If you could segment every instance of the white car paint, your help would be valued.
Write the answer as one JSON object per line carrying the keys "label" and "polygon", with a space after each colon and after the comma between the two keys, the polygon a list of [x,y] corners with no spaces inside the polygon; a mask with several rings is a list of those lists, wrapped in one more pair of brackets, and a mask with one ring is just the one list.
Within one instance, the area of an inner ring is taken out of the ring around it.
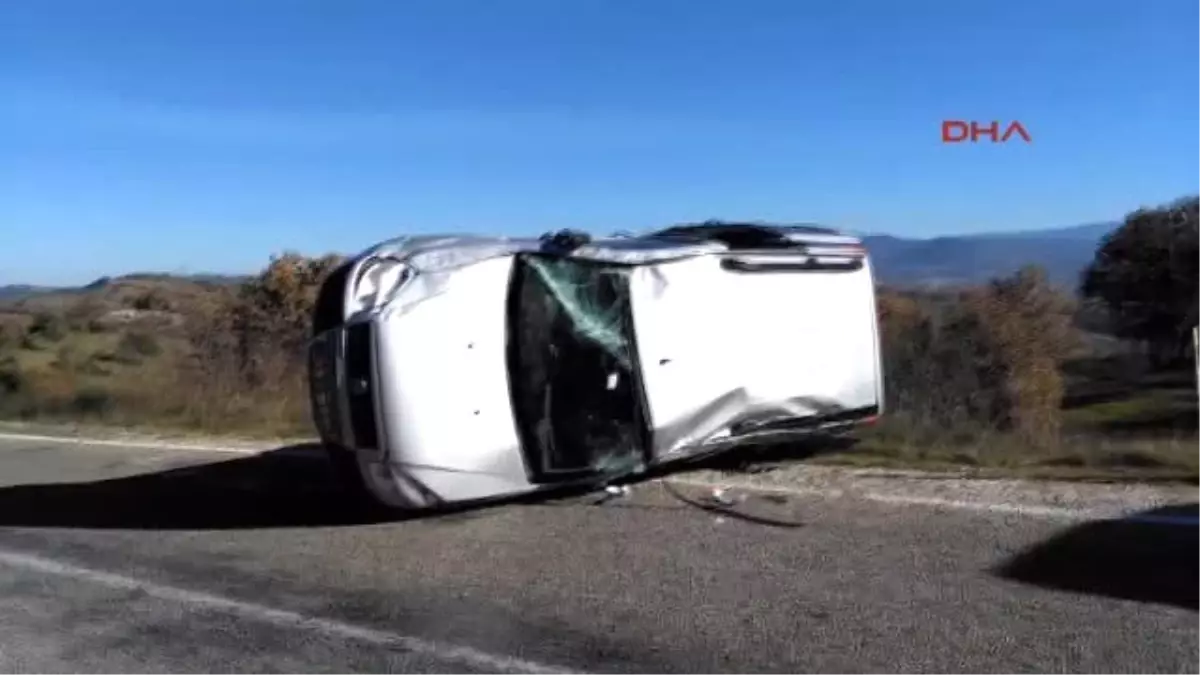
{"label": "white car paint", "polygon": [[[656,450],[664,456],[724,432],[731,418],[755,401],[769,408],[775,403],[803,398],[852,409],[878,405],[881,400],[881,375],[878,357],[873,280],[868,261],[860,271],[735,273],[722,269],[720,256],[699,256],[639,269],[633,280],[633,309],[646,393],[656,435]],[[695,413],[732,392],[743,392],[727,415],[711,414],[697,420]],[[820,411],[802,403],[790,412],[800,416]],[[687,435],[679,436],[667,430],[684,428]]]}
{"label": "white car paint", "polygon": [[520,454],[509,396],[506,362],[506,298],[513,257],[506,256],[484,260],[460,271],[433,302],[420,303],[410,311],[378,321],[375,348],[378,389],[377,407],[383,445],[397,469],[437,495],[453,495],[456,500],[474,499],[531,489]]}
{"label": "white car paint", "polygon": [[[628,269],[630,307],[651,442],[645,453],[650,466],[691,456],[729,439],[733,423],[762,412],[782,412],[794,418],[826,413],[830,410],[882,410],[882,385],[871,268],[855,238],[831,233],[804,235],[805,253],[732,251],[723,243],[648,239],[599,240],[560,255]],[[372,398],[379,444],[373,449],[355,442],[350,423],[345,361],[338,355],[333,384],[314,388],[314,396],[332,396],[341,410],[341,440],[349,439],[366,488],[376,500],[393,507],[410,508],[520,494],[543,487],[532,482],[514,414],[507,357],[509,284],[517,255],[545,250],[543,242],[475,237],[425,237],[385,242],[357,256],[345,292],[345,326],[368,322],[374,329],[370,348],[374,383]],[[862,258],[858,269],[739,272],[721,268],[728,259],[749,264],[810,261],[839,263]],[[616,385],[616,373],[606,379],[610,391]]]}

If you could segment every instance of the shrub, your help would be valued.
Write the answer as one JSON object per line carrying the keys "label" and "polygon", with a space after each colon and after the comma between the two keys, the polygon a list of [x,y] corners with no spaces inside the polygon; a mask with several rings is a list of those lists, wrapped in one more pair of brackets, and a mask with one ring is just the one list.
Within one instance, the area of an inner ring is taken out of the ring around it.
{"label": "shrub", "polygon": [[94,375],[110,375],[112,371],[105,367],[104,362],[112,360],[112,355],[103,353],[94,353],[80,364],[78,364],[78,370],[81,374]]}
{"label": "shrub", "polygon": [[10,350],[20,346],[24,340],[25,336],[25,331],[22,326],[14,322],[0,322],[0,351]]}
{"label": "shrub", "polygon": [[18,394],[24,390],[26,383],[23,373],[15,359],[10,356],[0,359],[0,397]]}
{"label": "shrub", "polygon": [[72,397],[69,407],[69,412],[84,417],[104,417],[109,415],[115,407],[115,400],[111,393],[101,387],[83,387]]}
{"label": "shrub", "polygon": [[66,327],[64,319],[57,315],[47,312],[41,312],[34,316],[33,321],[28,330],[28,335],[38,337],[49,342],[56,342],[65,337]]}
{"label": "shrub", "polygon": [[1023,269],[1010,277],[994,281],[984,290],[969,297],[969,302],[982,321],[986,340],[993,352],[998,376],[993,384],[1001,401],[999,421],[1004,428],[1015,430],[1028,441],[1041,444],[1056,442],[1061,426],[1061,410],[1064,388],[1061,366],[1075,344],[1075,333],[1072,327],[1073,305],[1067,298],[1052,288],[1042,270],[1030,267]]}
{"label": "shrub", "polygon": [[68,343],[60,346],[57,351],[55,359],[52,363],[53,367],[63,370],[73,370],[77,364],[78,358],[78,351]]}
{"label": "shrub", "polygon": [[145,292],[135,297],[131,303],[133,309],[145,311],[168,311],[172,308],[171,303],[160,290],[154,289]]}
{"label": "shrub", "polygon": [[305,347],[318,291],[323,280],[342,260],[336,256],[309,258],[290,253],[274,258],[264,271],[238,288],[236,293],[218,297],[186,319],[192,343],[203,368],[213,374],[214,368],[222,370],[222,377],[236,379],[251,389],[270,385],[303,368]]}
{"label": "shrub", "polygon": [[40,351],[44,346],[32,333],[26,332],[21,336],[19,345],[21,349],[32,351]]}
{"label": "shrub", "polygon": [[152,333],[134,330],[124,333],[116,348],[118,353],[124,352],[142,357],[150,357],[159,355],[162,351],[159,341]]}
{"label": "shrub", "polygon": [[81,332],[85,331],[99,332],[93,329],[99,324],[101,318],[108,310],[100,298],[90,295],[86,295],[76,301],[64,312],[63,321],[65,327],[73,331]]}
{"label": "shrub", "polygon": [[928,436],[960,436],[963,432],[1018,431],[1029,443],[1053,443],[1060,429],[1063,382],[1060,367],[1072,344],[1071,304],[1060,294],[1053,290],[1040,270],[1029,268],[980,288],[969,289],[947,299],[881,292],[879,306],[888,408],[893,416]]}
{"label": "shrub", "polygon": [[274,258],[260,274],[238,287],[215,289],[187,307],[178,307],[190,351],[175,362],[177,377],[188,385],[172,390],[187,393],[175,408],[191,423],[206,426],[246,423],[276,428],[291,433],[309,433],[308,402],[304,379],[306,368],[304,348],[308,338],[317,293],[323,280],[342,260],[335,255],[315,259],[287,253]]}
{"label": "shrub", "polygon": [[12,356],[0,359],[0,413],[7,415],[22,415],[29,406],[30,390],[28,379],[26,374]]}

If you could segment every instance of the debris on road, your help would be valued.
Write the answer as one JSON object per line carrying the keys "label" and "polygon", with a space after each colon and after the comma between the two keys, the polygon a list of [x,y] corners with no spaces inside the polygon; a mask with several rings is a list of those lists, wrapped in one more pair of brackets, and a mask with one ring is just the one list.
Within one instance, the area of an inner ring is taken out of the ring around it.
{"label": "debris on road", "polygon": [[602,505],[616,499],[627,497],[630,493],[630,489],[628,485],[606,485],[603,490],[601,496],[594,501],[592,505]]}
{"label": "debris on road", "polygon": [[729,496],[725,488],[715,487],[711,490],[710,499],[714,504],[721,506],[733,506],[740,501],[744,501],[744,495],[736,499]]}

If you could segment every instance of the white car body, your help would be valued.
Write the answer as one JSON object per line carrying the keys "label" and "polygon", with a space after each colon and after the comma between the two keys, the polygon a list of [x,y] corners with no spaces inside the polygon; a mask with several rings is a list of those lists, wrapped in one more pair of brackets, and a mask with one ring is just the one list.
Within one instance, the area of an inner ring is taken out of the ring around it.
{"label": "white car body", "polygon": [[515,495],[570,483],[600,483],[770,436],[801,433],[873,419],[882,412],[883,392],[873,277],[869,259],[857,238],[820,228],[704,225],[697,229],[563,246],[553,241],[471,237],[418,237],[387,241],[354,257],[332,291],[340,301],[338,320],[318,328],[310,350],[310,381],[315,417],[323,439],[338,452],[352,452],[364,487],[376,501],[395,508],[422,508]]}

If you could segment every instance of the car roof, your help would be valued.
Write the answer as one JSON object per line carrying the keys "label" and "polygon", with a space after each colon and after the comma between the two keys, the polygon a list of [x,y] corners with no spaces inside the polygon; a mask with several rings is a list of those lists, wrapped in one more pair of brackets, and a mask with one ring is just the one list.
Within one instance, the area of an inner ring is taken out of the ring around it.
{"label": "car roof", "polygon": [[419,262],[418,267],[448,268],[496,256],[528,252],[558,254],[567,257],[624,264],[651,264],[667,260],[729,251],[738,249],[791,247],[799,245],[859,244],[859,238],[828,227],[809,224],[775,224],[747,222],[704,221],[699,223],[677,225],[646,233],[621,236],[595,237],[580,231],[562,230],[537,237],[510,237],[468,234],[432,234],[398,237],[381,242],[364,251],[359,257],[374,255]]}

